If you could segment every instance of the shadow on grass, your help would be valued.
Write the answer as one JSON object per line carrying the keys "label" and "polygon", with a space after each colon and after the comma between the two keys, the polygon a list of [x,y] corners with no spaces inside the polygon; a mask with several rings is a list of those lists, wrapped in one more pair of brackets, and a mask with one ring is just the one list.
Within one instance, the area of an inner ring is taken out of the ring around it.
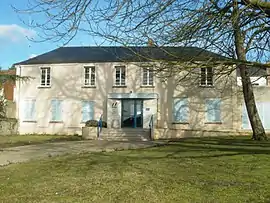
{"label": "shadow on grass", "polygon": [[[104,161],[109,161],[105,157],[112,157],[111,160],[121,159],[126,161],[128,160],[132,161],[146,159],[150,160],[161,159],[183,159],[190,158],[194,159],[203,158],[228,157],[239,155],[255,155],[257,154],[266,155],[270,154],[270,143],[266,141],[262,142],[258,142],[249,140],[245,137],[221,138],[216,138],[208,137],[206,138],[187,138],[176,141],[169,142],[168,146],[157,147],[149,149],[139,149],[126,151],[118,153],[100,153],[97,157],[104,157]],[[147,150],[147,153],[144,151]],[[99,160],[102,161],[102,158]]]}

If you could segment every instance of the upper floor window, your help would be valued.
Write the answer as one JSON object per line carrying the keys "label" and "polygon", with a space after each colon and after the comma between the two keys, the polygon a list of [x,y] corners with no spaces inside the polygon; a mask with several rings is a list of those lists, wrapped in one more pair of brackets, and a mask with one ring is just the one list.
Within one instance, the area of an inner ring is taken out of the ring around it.
{"label": "upper floor window", "polygon": [[50,67],[44,67],[42,68],[41,69],[41,83],[40,85],[44,87],[47,87],[51,85],[51,71]]}
{"label": "upper floor window", "polygon": [[118,86],[125,86],[126,84],[126,67],[124,66],[116,66],[115,69],[115,85]]}
{"label": "upper floor window", "polygon": [[209,67],[205,68],[201,68],[201,80],[200,85],[205,86],[213,86],[213,69],[212,67]]}
{"label": "upper floor window", "polygon": [[96,71],[94,66],[90,67],[84,67],[84,85],[87,86],[95,86],[96,76]]}
{"label": "upper floor window", "polygon": [[145,86],[153,86],[154,84],[154,74],[153,69],[149,68],[143,68],[142,71],[142,85]]}

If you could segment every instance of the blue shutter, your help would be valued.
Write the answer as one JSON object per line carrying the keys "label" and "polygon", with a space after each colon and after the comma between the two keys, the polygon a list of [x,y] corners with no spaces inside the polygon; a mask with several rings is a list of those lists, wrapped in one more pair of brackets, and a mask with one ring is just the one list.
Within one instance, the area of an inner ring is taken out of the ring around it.
{"label": "blue shutter", "polygon": [[29,114],[29,110],[28,103],[29,103],[28,100],[24,101],[23,109],[24,108],[23,110],[24,114],[24,120],[29,120],[29,116],[30,118]]}
{"label": "blue shutter", "polygon": [[251,129],[249,120],[245,104],[244,102],[242,109],[242,128],[245,129]]}
{"label": "blue shutter", "polygon": [[57,114],[57,119],[58,121],[62,121],[62,101],[58,100],[57,103],[57,111],[56,116]]}
{"label": "blue shutter", "polygon": [[29,121],[33,121],[35,118],[35,100],[25,100],[24,103],[23,108],[24,106],[24,120]]}
{"label": "blue shutter", "polygon": [[207,112],[206,118],[208,122],[220,122],[221,120],[221,100],[219,99],[207,99],[206,102],[206,114]]}
{"label": "blue shutter", "polygon": [[58,100],[53,100],[51,101],[52,113],[52,121],[62,121],[62,101]]}
{"label": "blue shutter", "polygon": [[215,99],[214,102],[215,116],[215,121],[220,122],[221,120],[221,99]]}
{"label": "blue shutter", "polygon": [[256,104],[256,105],[260,118],[263,124],[264,118],[264,103],[263,102],[259,102],[257,103]]}
{"label": "blue shutter", "polygon": [[94,118],[94,102],[89,102],[89,120],[93,120]]}
{"label": "blue shutter", "polygon": [[207,115],[206,118],[207,116],[207,121],[210,122],[214,122],[215,119],[213,107],[213,100],[206,100],[206,111]]}
{"label": "blue shutter", "polygon": [[94,102],[88,101],[83,101],[82,104],[82,122],[85,122],[89,120],[93,120],[94,118]]}
{"label": "blue shutter", "polygon": [[30,112],[29,111],[30,115],[30,119],[33,120],[35,119],[35,100],[31,100],[30,102],[30,106],[29,110]]}
{"label": "blue shutter", "polygon": [[263,105],[264,115],[264,125],[265,129],[270,130],[270,104],[269,102],[265,102]]}
{"label": "blue shutter", "polygon": [[51,102],[51,106],[52,110],[51,108],[52,114],[52,118],[51,119],[52,121],[56,121],[57,119],[56,113],[57,109],[57,100],[52,100]]}
{"label": "blue shutter", "polygon": [[174,117],[174,121],[179,122],[188,122],[189,116],[189,115],[188,98],[181,98],[177,99],[174,99],[173,111]]}
{"label": "blue shutter", "polygon": [[[270,104],[266,102],[257,102],[256,105],[261,121],[265,129],[270,129],[270,114],[269,116],[270,111],[269,110]],[[248,116],[247,110],[245,104],[246,103],[243,103],[242,114],[242,128],[245,129],[252,129],[251,126]]]}
{"label": "blue shutter", "polygon": [[87,103],[88,102],[84,101],[82,103],[82,121],[85,122],[90,119],[88,119],[87,108],[88,108]]}

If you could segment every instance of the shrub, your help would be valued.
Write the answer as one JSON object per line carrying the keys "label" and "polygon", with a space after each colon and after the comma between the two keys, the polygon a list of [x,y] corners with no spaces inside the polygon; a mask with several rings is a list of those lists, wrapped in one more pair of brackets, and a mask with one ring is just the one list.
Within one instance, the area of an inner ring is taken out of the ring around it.
{"label": "shrub", "polygon": [[[86,127],[98,127],[98,125],[99,121],[95,120],[88,120],[85,124]],[[103,128],[107,128],[107,122],[106,121],[102,121],[102,126]]]}
{"label": "shrub", "polygon": [[86,127],[97,127],[98,125],[98,121],[96,120],[88,120],[85,124]]}
{"label": "shrub", "polygon": [[103,128],[107,128],[107,122],[106,121],[102,121],[102,126]]}

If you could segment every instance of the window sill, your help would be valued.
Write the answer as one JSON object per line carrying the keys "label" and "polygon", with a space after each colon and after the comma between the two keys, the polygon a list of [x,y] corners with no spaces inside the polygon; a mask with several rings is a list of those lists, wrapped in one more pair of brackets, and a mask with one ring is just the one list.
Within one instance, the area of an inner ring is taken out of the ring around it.
{"label": "window sill", "polygon": [[51,86],[38,86],[39,89],[51,88]]}
{"label": "window sill", "polygon": [[205,122],[205,124],[222,124],[222,122],[220,121],[216,121],[218,122]]}
{"label": "window sill", "polygon": [[24,120],[23,123],[37,123],[37,121],[33,120]]}
{"label": "window sill", "polygon": [[51,121],[48,123],[63,123],[63,121]]}
{"label": "window sill", "polygon": [[125,85],[113,85],[113,88],[127,88],[127,86]]}
{"label": "window sill", "polygon": [[189,124],[189,122],[172,122],[172,124]]}
{"label": "window sill", "polygon": [[82,88],[96,88],[96,86],[82,86]]}
{"label": "window sill", "polygon": [[153,85],[142,85],[139,87],[144,88],[155,88],[155,86]]}

